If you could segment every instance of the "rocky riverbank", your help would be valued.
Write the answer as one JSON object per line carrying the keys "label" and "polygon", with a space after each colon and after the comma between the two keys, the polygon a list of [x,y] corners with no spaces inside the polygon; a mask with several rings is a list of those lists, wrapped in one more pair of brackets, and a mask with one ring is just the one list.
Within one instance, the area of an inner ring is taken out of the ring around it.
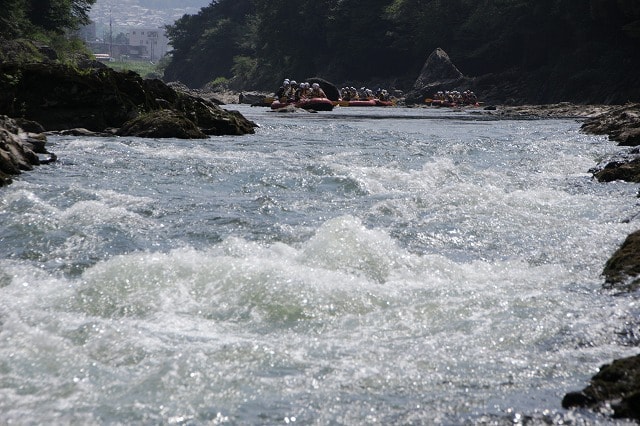
{"label": "rocky riverbank", "polygon": [[[0,113],[12,117],[21,117],[38,122],[48,131],[82,128],[99,133],[115,134],[129,122],[149,114],[154,115],[148,120],[149,126],[141,134],[119,133],[128,136],[155,137],[193,137],[181,127],[184,123],[201,130],[197,137],[204,135],[240,135],[254,132],[255,124],[238,114],[224,110],[209,100],[176,90],[159,80],[142,79],[138,74],[131,72],[121,72],[92,65],[84,69],[57,63],[30,63],[26,64],[0,64]],[[172,114],[154,114],[161,110],[172,110]]]}
{"label": "rocky riverbank", "polygon": [[89,136],[134,136],[139,137],[200,139],[215,135],[241,135],[253,133],[256,125],[237,112],[224,110],[215,101],[156,79],[144,79],[134,72],[119,72],[87,58],[78,59],[73,65],[56,60],[56,51],[25,41],[13,41],[0,46],[1,57],[6,59],[0,62],[0,186],[11,184],[11,177],[36,165],[56,160],[54,155],[45,151],[46,133],[75,134]]}
{"label": "rocky riverbank", "polygon": [[[23,129],[17,121],[6,116],[0,115],[0,186],[6,186],[12,182],[11,176],[19,174],[23,171],[33,170],[34,166],[51,162],[56,160],[56,156],[45,149],[46,137],[42,132],[35,133],[27,132]],[[37,125],[31,123],[24,123],[25,127],[32,127]]]}
{"label": "rocky riverbank", "polygon": [[[580,407],[603,412],[613,412],[614,418],[627,418],[640,421],[640,355],[615,360],[609,364],[603,365],[600,370],[591,380],[588,386],[582,390],[568,393],[561,402],[564,408]],[[581,108],[565,107],[550,108],[546,107],[537,107],[530,109],[518,107],[511,112],[530,114],[536,111],[546,113],[550,112],[575,116],[587,117],[581,128],[584,133],[605,135],[622,146],[640,146],[640,104],[632,103],[620,106],[588,107]],[[605,281],[603,289],[616,292],[619,296],[637,297],[637,293],[640,288],[640,230],[631,234],[607,262],[603,270]],[[640,153],[638,148],[633,148],[603,162],[591,171],[596,179],[601,182],[620,180],[631,182],[640,182]],[[632,335],[640,337],[640,320],[634,324],[626,324]],[[637,337],[629,344],[639,344]]]}

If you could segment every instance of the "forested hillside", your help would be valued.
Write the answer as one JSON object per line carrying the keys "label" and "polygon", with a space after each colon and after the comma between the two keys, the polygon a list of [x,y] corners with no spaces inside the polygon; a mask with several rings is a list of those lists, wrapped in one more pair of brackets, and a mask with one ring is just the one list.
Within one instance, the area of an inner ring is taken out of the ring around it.
{"label": "forested hillside", "polygon": [[167,29],[174,49],[172,61],[165,72],[165,79],[182,81],[192,87],[200,87],[212,81],[228,81],[235,89],[273,89],[285,77],[301,79],[317,75],[339,84],[353,82],[386,84],[408,89],[415,79],[428,55],[439,46],[446,51],[454,63],[466,76],[478,77],[479,88],[504,85],[505,98],[517,96],[520,101],[539,102],[563,101],[616,103],[640,99],[640,2],[635,0],[285,0],[218,0],[194,15],[184,17]]}
{"label": "forested hillside", "polygon": [[75,29],[82,25],[89,24],[89,18],[88,13],[95,0],[0,0],[0,38],[11,39],[21,37],[45,37],[51,33],[63,34],[66,30]]}

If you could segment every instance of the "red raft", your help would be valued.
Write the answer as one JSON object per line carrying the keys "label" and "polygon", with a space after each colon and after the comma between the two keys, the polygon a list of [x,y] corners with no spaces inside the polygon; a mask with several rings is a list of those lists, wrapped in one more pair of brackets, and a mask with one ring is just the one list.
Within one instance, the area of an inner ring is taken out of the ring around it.
{"label": "red raft", "polygon": [[323,111],[330,111],[333,109],[334,105],[332,101],[326,98],[311,98],[307,99],[305,98],[298,101],[286,102],[281,102],[278,100],[274,101],[271,105],[271,109],[275,110],[283,108],[291,105],[297,108],[301,108],[306,110]]}
{"label": "red raft", "polygon": [[354,100],[346,101],[342,100],[337,103],[341,106],[358,106],[362,107],[381,106],[394,106],[394,103],[391,101],[385,101],[378,99],[366,99],[362,100]]}

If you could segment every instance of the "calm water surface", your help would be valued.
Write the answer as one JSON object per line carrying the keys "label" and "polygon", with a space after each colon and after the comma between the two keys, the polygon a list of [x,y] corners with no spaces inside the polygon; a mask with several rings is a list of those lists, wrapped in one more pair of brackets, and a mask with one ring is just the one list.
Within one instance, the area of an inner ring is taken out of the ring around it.
{"label": "calm water surface", "polygon": [[590,424],[611,422],[587,412],[562,410],[560,402],[566,392],[583,388],[602,363],[638,352],[629,344],[627,324],[640,314],[637,299],[602,292],[602,265],[630,232],[638,229],[636,185],[621,183],[599,184],[587,170],[619,148],[602,137],[582,135],[575,120],[491,121],[470,113],[445,110],[340,108],[320,114],[282,114],[238,105],[243,113],[261,125],[255,135],[211,138],[203,141],[49,137],[59,162],[22,175],[0,195],[0,424],[403,424],[518,423],[529,416],[539,423]]}

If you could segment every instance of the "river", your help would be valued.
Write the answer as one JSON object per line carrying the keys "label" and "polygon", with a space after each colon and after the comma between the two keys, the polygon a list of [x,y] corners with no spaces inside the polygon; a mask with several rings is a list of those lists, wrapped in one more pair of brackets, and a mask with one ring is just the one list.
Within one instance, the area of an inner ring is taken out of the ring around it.
{"label": "river", "polygon": [[612,424],[617,422],[586,411],[564,411],[560,404],[564,393],[584,388],[603,363],[637,353],[628,324],[640,315],[637,299],[602,291],[604,262],[637,227],[637,185],[620,182],[598,184],[587,170],[619,148],[605,138],[581,134],[576,120],[495,120],[473,112],[399,108],[341,108],[317,114],[286,114],[245,106],[232,106],[260,125],[254,135],[191,140],[51,136],[48,145],[60,161],[20,175],[11,186],[0,190],[0,423],[6,424],[494,424],[543,423],[564,424]]}

